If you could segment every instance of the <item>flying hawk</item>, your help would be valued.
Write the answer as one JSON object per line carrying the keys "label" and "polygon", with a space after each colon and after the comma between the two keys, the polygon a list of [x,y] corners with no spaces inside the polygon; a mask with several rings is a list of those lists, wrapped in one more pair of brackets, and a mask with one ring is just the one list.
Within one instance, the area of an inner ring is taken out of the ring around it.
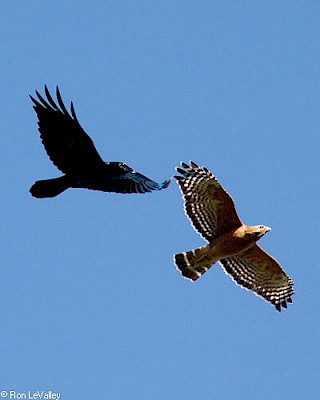
{"label": "flying hawk", "polygon": [[232,199],[219,183],[212,173],[204,167],[200,167],[191,161],[190,166],[181,162],[182,168],[175,168],[180,175],[175,177],[180,188],[184,201],[184,209],[193,226],[209,244],[202,247],[175,255],[174,260],[177,267],[185,278],[195,281],[210,268],[213,263],[219,261],[225,272],[231,276],[235,282],[244,287],[251,290],[275,306],[276,310],[281,311],[281,307],[287,308],[287,303],[292,303],[291,297],[294,293],[293,282],[281,268],[277,261],[255,243],[266,233],[272,229],[263,225],[249,226],[242,223],[238,216]]}
{"label": "flying hawk", "polygon": [[64,175],[53,179],[41,180],[34,183],[30,189],[32,196],[39,198],[55,197],[69,188],[83,188],[107,192],[128,193],[144,193],[167,188],[170,183],[170,179],[160,184],[135,171],[122,162],[107,162],[103,161],[96,149],[92,140],[81,127],[76,116],[73,104],[71,101],[71,116],[67,110],[62,100],[58,87],[56,88],[57,105],[51,96],[46,85],[45,87],[46,100],[36,91],[37,99],[30,97],[34,104],[33,108],[37,114],[40,136],[45,149],[51,161]]}

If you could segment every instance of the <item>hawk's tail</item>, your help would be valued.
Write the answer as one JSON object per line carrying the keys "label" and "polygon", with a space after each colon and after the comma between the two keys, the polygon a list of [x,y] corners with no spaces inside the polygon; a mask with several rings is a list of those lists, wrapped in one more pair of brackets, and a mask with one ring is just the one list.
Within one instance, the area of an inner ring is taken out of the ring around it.
{"label": "hawk's tail", "polygon": [[67,176],[62,176],[57,178],[44,180],[40,180],[35,182],[29,190],[33,197],[40,198],[50,198],[54,197],[58,195],[70,187]]}
{"label": "hawk's tail", "polygon": [[208,245],[190,251],[177,254],[174,255],[174,261],[177,268],[185,278],[195,281],[203,274],[207,271],[216,260],[212,260],[212,257],[208,257],[209,246]]}

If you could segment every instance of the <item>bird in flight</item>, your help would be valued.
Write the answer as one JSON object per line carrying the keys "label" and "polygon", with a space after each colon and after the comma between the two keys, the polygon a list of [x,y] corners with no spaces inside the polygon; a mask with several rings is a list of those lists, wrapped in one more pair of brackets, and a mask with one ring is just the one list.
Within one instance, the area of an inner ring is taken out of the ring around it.
{"label": "bird in flight", "polygon": [[45,88],[46,100],[36,91],[37,99],[30,97],[34,104],[33,106],[38,118],[38,126],[41,140],[50,159],[53,163],[64,175],[52,179],[40,180],[34,183],[30,189],[30,193],[37,198],[48,198],[57,196],[68,188],[83,188],[107,192],[128,193],[143,193],[166,188],[170,185],[170,179],[160,184],[137,172],[122,162],[107,162],[103,161],[96,149],[92,140],[79,124],[72,101],[71,103],[71,116],[63,103],[58,87],[56,91],[58,106],[51,96],[46,85]]}
{"label": "bird in flight", "polygon": [[192,161],[189,166],[181,161],[181,168],[175,168],[180,175],[175,176],[184,200],[184,210],[194,228],[210,244],[193,250],[174,255],[175,264],[185,278],[195,281],[210,268],[213,263],[219,261],[225,272],[238,284],[254,292],[275,306],[276,310],[281,311],[281,307],[287,308],[287,303],[292,303],[291,297],[294,293],[293,282],[282,269],[276,260],[255,243],[266,233],[272,229],[263,225],[249,226],[242,223],[238,216],[232,199],[219,183],[213,174],[204,167],[200,167]]}

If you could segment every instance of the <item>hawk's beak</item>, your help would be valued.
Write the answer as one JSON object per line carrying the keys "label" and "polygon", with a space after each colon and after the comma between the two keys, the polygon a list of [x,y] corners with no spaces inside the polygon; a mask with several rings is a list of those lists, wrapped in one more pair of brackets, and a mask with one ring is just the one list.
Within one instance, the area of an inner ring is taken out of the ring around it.
{"label": "hawk's beak", "polygon": [[271,231],[271,227],[265,226],[265,232]]}

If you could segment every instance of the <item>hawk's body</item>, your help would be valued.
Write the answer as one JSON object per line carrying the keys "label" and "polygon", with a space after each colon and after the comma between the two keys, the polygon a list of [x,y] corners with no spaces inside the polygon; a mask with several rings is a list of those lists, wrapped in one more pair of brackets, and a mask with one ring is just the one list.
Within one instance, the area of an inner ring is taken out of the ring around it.
{"label": "hawk's body", "polygon": [[197,249],[175,255],[175,263],[183,276],[194,281],[210,268],[213,263],[219,261],[227,273],[239,284],[246,288],[250,289],[270,302],[280,311],[282,306],[286,308],[293,294],[293,282],[283,271],[276,260],[259,247],[256,243],[270,228],[262,225],[258,226],[247,226],[241,222],[236,212],[232,198],[227,193],[212,174],[205,168],[201,168],[191,161],[190,166],[184,163],[180,163],[184,169],[176,168],[181,175],[176,177],[185,202],[185,211],[195,229],[210,243]]}
{"label": "hawk's body", "polygon": [[56,105],[45,85],[46,100],[36,91],[39,101],[30,96],[34,104],[34,108],[37,114],[40,136],[46,151],[52,163],[65,174],[57,178],[38,181],[31,187],[30,191],[33,196],[39,198],[56,196],[68,188],[84,188],[108,192],[127,193],[144,193],[165,188],[169,185],[170,179],[159,184],[134,170],[122,162],[104,162],[97,151],[92,140],[81,127],[77,119],[72,102],[71,106],[71,115],[67,112],[58,89],[56,93],[59,107]]}

